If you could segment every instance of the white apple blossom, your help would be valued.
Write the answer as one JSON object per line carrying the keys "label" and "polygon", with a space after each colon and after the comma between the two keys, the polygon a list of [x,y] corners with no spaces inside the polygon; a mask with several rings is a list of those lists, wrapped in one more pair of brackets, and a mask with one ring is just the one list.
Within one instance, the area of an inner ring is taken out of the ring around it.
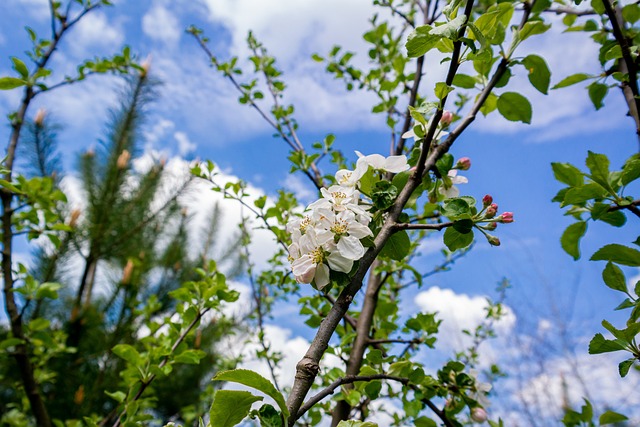
{"label": "white apple blossom", "polygon": [[350,211],[344,211],[336,213],[329,211],[322,211],[323,220],[320,222],[324,229],[320,233],[330,235],[336,244],[336,249],[342,257],[352,260],[359,260],[365,254],[365,249],[360,239],[373,235],[372,231],[365,225],[357,221],[354,213]]}
{"label": "white apple blossom", "polygon": [[445,183],[445,179],[439,189],[439,192],[445,196],[445,198],[453,198],[458,197],[460,193],[458,188],[454,185],[459,184],[464,184],[468,183],[468,179],[465,177],[457,175],[458,171],[452,169],[447,174],[451,184]]}
{"label": "white apple blossom", "polygon": [[361,163],[357,163],[354,171],[343,169],[337,171],[335,175],[336,180],[338,185],[346,187],[355,187],[364,174],[368,171],[368,165]]}
{"label": "white apple blossom", "polygon": [[298,283],[309,283],[314,282],[319,290],[329,284],[329,267],[324,263],[325,259],[325,252],[315,233],[315,229],[311,228],[296,242],[292,243],[289,247],[289,256],[291,260],[293,273]]}
{"label": "white apple blossom", "polygon": [[355,151],[359,158],[357,162],[357,167],[362,164],[373,167],[375,169],[393,173],[399,173],[408,170],[410,167],[407,162],[406,156],[402,155],[385,157],[379,154],[364,155],[358,151]]}

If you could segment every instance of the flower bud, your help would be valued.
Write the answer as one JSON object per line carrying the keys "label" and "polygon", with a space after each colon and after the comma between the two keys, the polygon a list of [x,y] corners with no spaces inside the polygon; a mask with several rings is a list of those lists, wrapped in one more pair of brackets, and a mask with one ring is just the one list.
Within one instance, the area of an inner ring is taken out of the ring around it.
{"label": "flower bud", "polygon": [[471,161],[469,157],[463,157],[458,160],[458,161],[456,165],[456,169],[463,170],[469,170],[471,166]]}
{"label": "flower bud", "polygon": [[70,216],[69,225],[71,228],[75,228],[77,224],[77,222],[81,214],[81,211],[78,209],[73,209]]}
{"label": "flower bud", "polygon": [[493,199],[492,196],[487,194],[487,195],[484,196],[482,200],[484,208],[492,204],[493,203]]}
{"label": "flower bud", "polygon": [[497,223],[495,222],[491,222],[485,226],[485,229],[492,231],[496,229],[497,227]]}
{"label": "flower bud", "polygon": [[512,212],[504,212],[504,213],[500,215],[500,221],[503,223],[511,223],[514,221]]}
{"label": "flower bud", "polygon": [[486,218],[493,218],[497,214],[498,206],[497,204],[493,203],[492,202],[487,208],[485,215]]}
{"label": "flower bud", "polygon": [[122,285],[126,285],[130,283],[134,267],[133,261],[130,259],[128,259],[126,264],[123,270],[123,275],[121,281]]}
{"label": "flower bud", "polygon": [[131,157],[129,152],[125,148],[119,156],[117,160],[117,168],[121,170],[126,168]]}
{"label": "flower bud", "polygon": [[45,109],[41,108],[37,112],[34,119],[34,122],[36,126],[41,127],[43,126],[44,120],[47,113]]}
{"label": "flower bud", "polygon": [[446,127],[447,126],[452,122],[453,118],[453,114],[451,111],[445,110],[444,110],[441,118],[440,121],[441,124]]}
{"label": "flower bud", "polygon": [[149,71],[151,63],[151,56],[148,56],[140,65],[142,69],[140,72],[141,77],[146,77]]}
{"label": "flower bud", "polygon": [[493,246],[500,246],[501,243],[498,237],[490,235],[487,235],[487,239],[489,243]]}
{"label": "flower bud", "polygon": [[478,407],[471,409],[471,418],[474,422],[478,423],[482,423],[484,422],[488,419],[488,415],[486,411],[482,408]]}

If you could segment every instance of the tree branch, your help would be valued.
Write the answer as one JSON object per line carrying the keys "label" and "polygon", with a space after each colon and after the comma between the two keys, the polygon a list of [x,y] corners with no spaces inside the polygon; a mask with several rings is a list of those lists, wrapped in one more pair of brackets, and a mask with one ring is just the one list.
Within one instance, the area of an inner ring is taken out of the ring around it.
{"label": "tree branch", "polygon": [[619,62],[620,72],[628,74],[628,82],[623,82],[621,85],[629,109],[629,113],[635,122],[636,128],[636,133],[640,143],[640,99],[638,99],[638,69],[630,51],[630,46],[633,43],[623,34],[624,26],[624,21],[620,13],[615,10],[610,0],[602,0],[605,12],[611,24],[614,37],[621,49],[623,60]]}

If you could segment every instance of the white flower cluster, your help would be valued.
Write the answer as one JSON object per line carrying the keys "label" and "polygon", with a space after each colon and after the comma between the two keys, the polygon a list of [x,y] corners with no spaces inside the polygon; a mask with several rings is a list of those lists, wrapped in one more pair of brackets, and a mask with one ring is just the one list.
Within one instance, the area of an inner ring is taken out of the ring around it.
{"label": "white flower cluster", "polygon": [[292,235],[292,242],[288,249],[294,276],[299,283],[314,283],[317,288],[321,289],[328,285],[330,270],[347,273],[351,271],[354,262],[362,258],[366,251],[360,239],[374,235],[369,227],[372,217],[368,210],[368,205],[361,203],[361,193],[357,188],[359,181],[370,167],[386,172],[397,173],[410,169],[405,156],[394,156],[386,157],[376,154],[365,156],[356,151],[359,158],[354,171],[340,169],[335,176],[338,184],[321,190],[322,198],[308,205],[304,218],[296,217],[287,223],[287,231]]}

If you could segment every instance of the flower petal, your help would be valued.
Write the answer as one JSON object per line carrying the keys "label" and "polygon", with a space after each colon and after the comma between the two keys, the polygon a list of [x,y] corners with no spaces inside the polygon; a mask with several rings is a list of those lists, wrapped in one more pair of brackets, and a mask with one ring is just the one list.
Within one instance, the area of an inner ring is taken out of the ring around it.
{"label": "flower petal", "polygon": [[364,247],[358,238],[351,236],[344,236],[340,238],[337,244],[337,249],[340,254],[344,257],[351,260],[357,260],[361,259],[365,252]]}
{"label": "flower petal", "polygon": [[314,283],[318,290],[321,290],[330,283],[330,277],[329,279],[330,272],[329,267],[323,263],[318,265],[315,274],[314,279]]}
{"label": "flower petal", "polygon": [[353,260],[348,259],[344,257],[337,251],[330,254],[327,259],[329,266],[332,270],[346,273],[350,272],[353,266]]}

